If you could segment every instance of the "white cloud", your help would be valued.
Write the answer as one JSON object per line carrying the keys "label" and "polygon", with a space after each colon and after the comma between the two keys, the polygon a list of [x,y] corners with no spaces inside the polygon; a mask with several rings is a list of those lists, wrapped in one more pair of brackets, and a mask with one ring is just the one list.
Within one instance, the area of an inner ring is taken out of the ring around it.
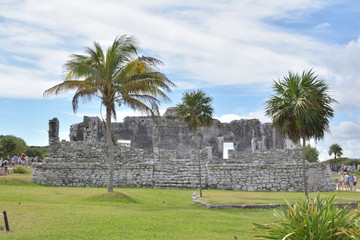
{"label": "white cloud", "polygon": [[355,138],[360,139],[360,125],[354,123],[349,121],[344,121],[339,124],[341,125],[332,128],[332,133],[335,139],[353,139]]}
{"label": "white cloud", "polygon": [[360,63],[359,59],[360,51],[360,37],[356,40],[350,42],[340,50],[336,51],[339,53],[325,60],[328,65],[328,72],[324,76],[325,79],[329,80],[331,86],[334,90],[334,98],[339,102],[339,106],[335,106],[341,109],[353,108],[360,109],[360,94],[358,94],[358,89],[360,89]]}
{"label": "white cloud", "polygon": [[322,23],[314,27],[318,30],[323,30],[330,27],[330,24],[328,23]]}
{"label": "white cloud", "polygon": [[[200,1],[194,2],[172,1],[136,1],[126,3],[115,1],[74,1],[66,2],[58,0],[52,1],[39,0],[11,3],[0,3],[2,17],[8,20],[1,23],[0,42],[8,54],[2,57],[8,69],[13,65],[6,60],[20,57],[25,61],[31,61],[33,68],[17,67],[28,71],[27,78],[39,89],[44,85],[54,84],[54,81],[59,81],[62,66],[70,52],[78,52],[85,46],[90,46],[93,40],[99,41],[105,48],[119,34],[126,33],[137,36],[146,52],[162,59],[166,64],[165,71],[177,76],[181,87],[185,88],[186,84],[180,83],[181,79],[191,79],[191,86],[207,86],[256,83],[266,83],[291,69],[296,71],[312,67],[322,67],[318,56],[327,51],[331,52],[332,47],[302,35],[286,32],[265,23],[264,19],[287,18],[299,17],[289,12],[301,13],[321,7],[324,1],[261,1],[255,4],[250,1]],[[27,92],[27,88],[21,84],[25,80],[10,76],[5,79],[19,86],[18,92]],[[8,90],[5,86],[0,93],[1,96],[13,96],[13,89]],[[42,91],[34,89],[32,96],[41,97]]]}
{"label": "white cloud", "polygon": [[329,147],[333,144],[337,143],[342,147],[343,151],[343,157],[356,158],[360,158],[360,125],[356,123],[349,121],[342,121],[336,126],[331,126],[331,133],[327,133],[324,139],[316,143],[314,141],[310,141],[312,146],[316,146],[320,154],[318,158],[322,161],[332,158],[328,154]]}
{"label": "white cloud", "polygon": [[221,122],[228,123],[234,120],[247,119],[259,119],[261,123],[266,123],[271,122],[271,119],[265,116],[264,111],[260,110],[259,111],[253,112],[244,113],[243,115],[231,114],[225,114],[221,116],[217,117],[213,117]]}

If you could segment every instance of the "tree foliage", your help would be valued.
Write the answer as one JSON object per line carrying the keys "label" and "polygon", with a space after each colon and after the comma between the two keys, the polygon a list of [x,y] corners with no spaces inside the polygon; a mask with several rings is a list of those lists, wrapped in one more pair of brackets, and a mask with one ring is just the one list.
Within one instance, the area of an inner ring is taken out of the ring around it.
{"label": "tree foliage", "polygon": [[193,131],[196,139],[196,153],[199,169],[199,183],[200,197],[202,197],[202,188],[201,169],[200,146],[200,133],[199,131],[200,127],[204,127],[212,125],[212,115],[214,110],[211,105],[212,103],[212,97],[207,96],[205,92],[201,90],[196,91],[189,91],[184,93],[182,99],[182,103],[178,104],[176,108],[176,112],[178,117],[187,124],[190,130]]}
{"label": "tree foliage", "polygon": [[158,66],[163,63],[155,58],[142,56],[138,56],[139,49],[136,43],[136,39],[125,35],[116,38],[110,47],[109,46],[105,52],[102,48],[99,43],[95,42],[93,48],[87,47],[84,55],[73,54],[65,65],[66,76],[63,82],[45,91],[44,96],[55,95],[65,92],[75,91],[72,101],[73,110],[76,112],[78,108],[79,100],[88,101],[95,97],[100,99],[102,104],[106,110],[106,131],[109,155],[108,161],[109,171],[108,191],[113,192],[114,152],[114,143],[112,139],[111,119],[116,117],[115,107],[125,105],[134,110],[138,110],[151,115],[158,115],[160,100],[170,101],[165,92],[171,92],[170,87],[175,86],[164,74],[158,71]]}
{"label": "tree foliage", "polygon": [[272,126],[278,130],[282,134],[297,143],[302,139],[303,151],[303,159],[302,163],[303,167],[304,189],[305,195],[308,196],[306,172],[305,171],[305,153],[306,141],[313,137],[316,141],[322,139],[327,131],[329,131],[329,121],[334,115],[334,111],[331,105],[335,100],[329,96],[329,89],[325,81],[319,79],[312,70],[307,71],[303,71],[302,75],[297,74],[290,72],[284,78],[274,82],[273,89],[275,93],[270,99],[266,101],[266,115],[272,119]]}
{"label": "tree foliage", "polygon": [[328,164],[332,165],[336,165],[338,166],[347,165],[351,165],[355,164],[356,165],[360,164],[360,159],[343,158],[332,158],[334,159],[330,159],[324,162],[330,163]]}
{"label": "tree foliage", "polygon": [[311,70],[309,71],[304,71],[301,75],[290,72],[287,76],[274,83],[273,88],[275,93],[270,99],[266,101],[266,115],[272,118],[272,123],[274,127],[293,141],[295,142],[299,142],[301,138],[308,140],[312,138],[319,140],[323,139],[325,132],[329,131],[329,121],[334,115],[334,111],[331,105],[335,100],[329,96],[329,89],[324,80],[320,80],[316,74]]}
{"label": "tree foliage", "polygon": [[26,151],[28,147],[23,139],[10,135],[1,135],[0,138],[0,150],[2,153],[2,155],[14,155],[23,153]]}
{"label": "tree foliage", "polygon": [[43,158],[48,157],[49,155],[48,147],[31,146],[25,151],[25,153],[27,156]]}
{"label": "tree foliage", "polygon": [[36,157],[37,156],[41,158],[47,157],[49,155],[48,148],[47,146],[42,147],[34,146],[28,146],[25,141],[21,138],[10,135],[0,135],[0,156],[5,157],[9,156],[7,155],[13,156],[18,155],[18,156],[23,153],[24,153],[28,156],[32,157]]}
{"label": "tree foliage", "polygon": [[328,151],[329,156],[334,155],[334,159],[339,158],[343,155],[343,150],[339,144],[335,143],[336,144],[332,144],[329,148],[329,153]]}
{"label": "tree foliage", "polygon": [[313,147],[309,146],[311,145],[310,144],[306,145],[305,154],[305,159],[309,162],[317,162],[318,160],[319,153],[317,149]]}

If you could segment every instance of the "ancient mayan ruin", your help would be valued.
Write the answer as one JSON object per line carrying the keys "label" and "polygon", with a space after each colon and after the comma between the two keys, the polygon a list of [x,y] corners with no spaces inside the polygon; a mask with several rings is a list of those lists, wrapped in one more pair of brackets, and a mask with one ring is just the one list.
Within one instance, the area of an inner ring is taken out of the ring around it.
{"label": "ancient mayan ruin", "polygon": [[[303,185],[301,161],[301,149],[275,131],[269,123],[262,124],[258,119],[236,120],[229,123],[223,123],[214,119],[212,126],[201,130],[202,146],[202,172],[204,187],[208,189],[225,189],[249,191],[303,191]],[[177,119],[174,113],[174,108],[169,108],[163,116],[158,118],[146,117],[126,117],[123,122],[113,123],[113,138],[116,143],[114,185],[120,187],[124,186],[185,189],[198,187],[198,168],[195,158],[195,137],[188,129],[186,125]],[[49,121],[49,141],[50,157],[43,163],[35,163],[32,179],[35,183],[59,186],[76,186],[81,187],[106,186],[108,178],[106,136],[103,122],[97,117],[84,117],[83,122],[70,126],[70,141],[59,141],[59,121],[55,118]],[[323,163],[307,163],[307,173],[310,191],[335,191],[335,183],[330,174],[329,167]],[[224,144],[233,145],[233,150],[228,151],[228,158],[224,158]]]}

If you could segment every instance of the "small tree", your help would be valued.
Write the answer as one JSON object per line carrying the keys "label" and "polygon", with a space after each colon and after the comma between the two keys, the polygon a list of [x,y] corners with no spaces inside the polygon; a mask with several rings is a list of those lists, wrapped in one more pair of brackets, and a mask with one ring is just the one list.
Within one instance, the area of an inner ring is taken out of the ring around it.
{"label": "small tree", "polygon": [[334,155],[334,159],[337,159],[338,156],[340,158],[343,154],[343,150],[340,145],[335,143],[336,144],[332,144],[329,149],[329,155],[330,157],[333,153]]}
{"label": "small tree", "polygon": [[66,76],[63,82],[43,92],[45,96],[56,95],[64,92],[75,91],[72,101],[74,113],[78,107],[79,100],[88,101],[95,97],[100,99],[102,104],[106,110],[106,132],[108,148],[108,163],[109,169],[108,188],[108,192],[113,192],[114,163],[115,159],[114,152],[114,145],[111,126],[112,118],[116,119],[115,107],[128,106],[134,110],[138,110],[153,115],[158,115],[160,100],[170,101],[165,92],[171,92],[170,86],[176,86],[162,73],[158,71],[158,66],[163,63],[155,58],[142,56],[138,56],[139,47],[137,47],[135,38],[123,35],[114,40],[113,44],[104,51],[98,42],[94,42],[93,48],[86,48],[85,55],[73,54],[65,65]]}
{"label": "small tree", "polygon": [[329,131],[329,121],[334,115],[334,111],[331,105],[335,100],[328,95],[328,86],[324,81],[319,79],[312,70],[309,71],[304,71],[301,75],[290,72],[287,76],[277,82],[275,80],[273,87],[275,93],[270,99],[266,101],[266,115],[272,118],[272,126],[294,142],[298,142],[302,141],[303,151],[302,164],[304,184],[304,191],[307,198],[308,196],[308,191],[306,173],[305,158],[306,140],[313,138],[319,140],[324,138],[325,132]]}
{"label": "small tree", "polygon": [[306,147],[305,152],[305,159],[309,162],[317,162],[318,160],[319,153],[317,149],[313,147],[309,146],[311,145],[309,143]]}
{"label": "small tree", "polygon": [[212,98],[206,95],[206,93],[200,90],[195,91],[191,91],[183,93],[182,103],[177,105],[176,110],[177,116],[187,124],[190,130],[194,132],[196,140],[196,157],[198,162],[199,178],[199,183],[200,197],[202,197],[202,182],[201,169],[200,146],[200,127],[210,126],[212,123],[212,117],[213,109],[211,105],[212,101]]}

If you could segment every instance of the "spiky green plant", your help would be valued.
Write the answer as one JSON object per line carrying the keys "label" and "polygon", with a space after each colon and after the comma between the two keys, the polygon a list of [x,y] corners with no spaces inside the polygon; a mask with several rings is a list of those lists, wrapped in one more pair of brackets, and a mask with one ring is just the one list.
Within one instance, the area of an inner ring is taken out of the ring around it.
{"label": "spiky green plant", "polygon": [[278,220],[277,222],[269,224],[260,224],[254,223],[255,228],[268,234],[269,235],[258,235],[256,239],[271,239],[294,240],[337,240],[360,239],[360,214],[359,207],[353,211],[346,208],[342,209],[335,205],[335,195],[322,199],[318,193],[314,200],[310,201],[306,199],[297,202],[292,206],[288,201],[286,205],[279,210],[274,210],[274,215]]}

